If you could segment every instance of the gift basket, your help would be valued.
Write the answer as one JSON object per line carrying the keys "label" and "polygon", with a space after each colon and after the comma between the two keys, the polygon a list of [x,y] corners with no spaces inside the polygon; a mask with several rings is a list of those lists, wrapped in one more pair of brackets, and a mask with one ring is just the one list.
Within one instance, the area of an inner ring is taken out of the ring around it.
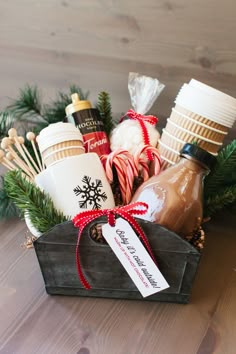
{"label": "gift basket", "polygon": [[222,148],[224,138],[235,121],[236,100],[227,95],[193,79],[181,88],[165,128],[160,132],[157,127],[158,118],[147,114],[165,86],[157,80],[137,73],[129,73],[128,87],[132,106],[114,128],[107,94],[102,92],[97,107],[93,108],[91,102],[74,89],[68,102],[64,105],[65,117],[59,121],[54,120],[37,131],[27,132],[26,137],[20,136],[15,128],[11,127],[1,142],[1,163],[9,170],[4,177],[3,185],[7,195],[23,216],[31,233],[34,246],[48,293],[52,294],[166,301],[185,303],[189,301],[192,286],[205,240],[202,224],[213,212],[236,201],[236,178],[235,174],[236,156],[236,140]]}

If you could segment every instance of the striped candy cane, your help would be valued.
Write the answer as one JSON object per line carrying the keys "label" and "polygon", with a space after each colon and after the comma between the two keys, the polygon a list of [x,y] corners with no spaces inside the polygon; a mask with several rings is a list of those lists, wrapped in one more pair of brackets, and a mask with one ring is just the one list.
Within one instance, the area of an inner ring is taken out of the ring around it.
{"label": "striped candy cane", "polygon": [[122,149],[117,149],[119,150],[114,151],[108,155],[101,156],[101,160],[103,164],[107,177],[110,183],[114,182],[113,181],[113,174],[112,167],[114,166],[117,172],[117,173],[122,200],[124,204],[128,204],[132,198],[132,194],[134,179],[134,177],[138,175],[138,171],[136,166],[134,162],[133,156],[126,150]]}
{"label": "striped candy cane", "polygon": [[[152,162],[154,169],[154,175],[156,175],[160,173],[162,161],[158,150],[154,147],[150,145],[145,145],[136,153],[135,158],[136,164],[140,165],[141,166],[141,170],[146,179],[147,179],[147,168],[148,166],[148,171],[149,177],[151,173],[150,170],[150,165],[148,165],[148,161],[145,160],[142,155],[145,153],[153,156],[153,162]],[[145,173],[144,171],[145,169]]]}

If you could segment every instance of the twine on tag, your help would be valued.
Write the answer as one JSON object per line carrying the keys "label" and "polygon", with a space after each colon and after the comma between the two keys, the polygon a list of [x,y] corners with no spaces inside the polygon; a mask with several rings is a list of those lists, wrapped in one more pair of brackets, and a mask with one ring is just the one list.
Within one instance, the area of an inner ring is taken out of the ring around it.
{"label": "twine on tag", "polygon": [[90,210],[82,212],[78,214],[74,217],[72,221],[75,227],[79,227],[79,231],[78,236],[76,247],[76,264],[79,278],[83,286],[87,289],[91,289],[90,285],[86,279],[83,273],[80,261],[79,250],[79,245],[83,230],[90,222],[102,216],[107,216],[108,224],[111,226],[115,226],[115,217],[119,216],[126,220],[133,228],[137,233],[143,242],[152,259],[156,264],[155,258],[152,252],[150,245],[146,236],[142,229],[134,218],[133,216],[136,215],[136,216],[145,214],[148,209],[148,205],[143,202],[135,202],[128,205],[117,208],[112,209],[96,210]]}

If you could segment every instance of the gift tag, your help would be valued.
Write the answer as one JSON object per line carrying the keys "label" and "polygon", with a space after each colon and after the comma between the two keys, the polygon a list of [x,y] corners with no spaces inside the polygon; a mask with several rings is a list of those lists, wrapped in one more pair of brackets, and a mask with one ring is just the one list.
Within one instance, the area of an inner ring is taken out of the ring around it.
{"label": "gift tag", "polygon": [[108,224],[104,224],[102,227],[102,232],[104,237],[123,266],[124,267],[143,297],[145,297],[161,291],[169,287],[169,286],[156,265],[145,248],[128,222],[121,218],[116,219],[116,225],[113,227]]}

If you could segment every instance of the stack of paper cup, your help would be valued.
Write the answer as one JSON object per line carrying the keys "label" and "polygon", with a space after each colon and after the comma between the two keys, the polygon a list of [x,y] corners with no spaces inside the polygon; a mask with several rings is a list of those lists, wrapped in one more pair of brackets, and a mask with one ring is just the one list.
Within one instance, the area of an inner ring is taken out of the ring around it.
{"label": "stack of paper cup", "polygon": [[57,123],[51,124],[41,131],[37,138],[37,141],[41,155],[44,163],[47,167],[52,164],[67,157],[83,154],[85,150],[83,146],[83,139],[82,135],[79,130],[73,124],[69,123],[64,123],[61,122]]}
{"label": "stack of paper cup", "polygon": [[167,120],[167,124],[159,141],[159,151],[164,162],[163,169],[178,162],[180,157],[179,152],[185,143],[190,143],[195,142],[201,147],[214,155],[218,155],[218,150],[222,147],[224,139],[228,132],[235,122],[236,118],[236,99],[196,80],[192,79],[189,84],[184,84],[181,88],[175,100],[175,107],[172,108],[172,112],[170,116]]}

